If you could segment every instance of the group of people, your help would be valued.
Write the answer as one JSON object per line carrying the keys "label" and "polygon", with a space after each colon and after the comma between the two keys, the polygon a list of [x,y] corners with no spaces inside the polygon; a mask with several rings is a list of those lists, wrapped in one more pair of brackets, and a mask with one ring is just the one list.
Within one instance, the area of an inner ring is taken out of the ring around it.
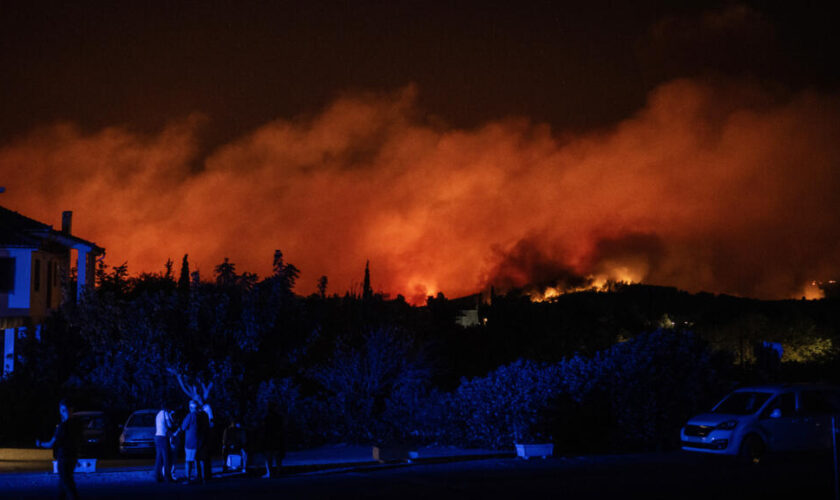
{"label": "group of people", "polygon": [[[176,427],[174,420],[174,411],[164,406],[157,414],[155,420],[155,440],[156,456],[154,473],[157,481],[175,481],[173,457],[173,450],[176,446],[181,433],[184,433],[185,467],[185,480],[189,482],[205,482],[211,477],[212,469],[210,461],[211,435],[213,425],[212,420],[212,412],[206,403],[200,410],[198,401],[192,400],[189,404],[189,412],[184,418],[181,424]],[[193,468],[195,468],[195,479],[193,475]]]}
{"label": "group of people", "polygon": [[[155,416],[155,444],[156,454],[154,474],[157,481],[175,481],[175,464],[173,458],[179,443],[183,439],[185,459],[184,480],[188,482],[206,482],[212,476],[211,457],[214,446],[214,419],[210,406],[191,399],[189,406],[189,412],[178,426],[175,421],[175,411],[165,404]],[[280,467],[285,453],[285,427],[282,413],[272,404],[260,428],[253,431],[245,428],[239,418],[234,418],[224,431],[222,439],[222,457],[224,461],[224,471],[236,469],[246,472],[250,455],[255,452],[260,453],[265,459],[265,477],[272,477],[273,470]],[[81,424],[73,416],[73,409],[65,399],[59,403],[60,420],[50,441],[36,440],[36,448],[53,448],[53,455],[57,464],[59,483],[59,498],[76,499],[78,495],[73,474],[79,457],[79,447],[82,434]]]}
{"label": "group of people", "polygon": [[[205,404],[199,409],[199,402],[192,400],[189,405],[190,410],[179,426],[174,424],[174,411],[170,408],[163,407],[156,416],[156,457],[154,473],[157,481],[175,481],[173,455],[182,433],[185,459],[184,478],[186,482],[205,482],[210,479],[212,472],[210,457],[214,448],[213,415],[209,405]],[[264,456],[265,470],[264,478],[272,477],[272,471],[281,466],[285,451],[285,428],[282,414],[272,405],[267,413],[262,425],[254,432],[245,428],[239,418],[234,418],[224,432],[222,438],[222,447],[223,471],[236,470],[247,471],[249,457],[254,450]],[[195,468],[195,479],[192,475]]]}

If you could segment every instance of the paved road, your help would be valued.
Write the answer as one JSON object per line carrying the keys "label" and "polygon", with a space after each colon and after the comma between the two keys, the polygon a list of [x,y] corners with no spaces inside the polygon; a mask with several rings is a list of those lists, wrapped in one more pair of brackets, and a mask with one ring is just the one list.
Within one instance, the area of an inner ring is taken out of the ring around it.
{"label": "paved road", "polygon": [[[753,499],[789,498],[798,499],[833,499],[832,467],[830,457],[779,460],[757,467],[677,453],[601,457],[557,458],[545,460],[492,459],[472,461],[358,468],[329,473],[299,474],[271,479],[231,477],[218,479],[206,485],[156,484],[134,473],[131,477],[117,473],[80,478],[80,492],[83,498],[119,498],[123,500],[146,498],[158,500],[182,498],[228,498],[240,500],[247,498],[308,498],[429,499],[502,498],[525,499],[530,494],[549,495],[553,498],[574,499]],[[27,499],[50,498],[54,496],[53,484],[6,484],[0,494],[3,499]]]}

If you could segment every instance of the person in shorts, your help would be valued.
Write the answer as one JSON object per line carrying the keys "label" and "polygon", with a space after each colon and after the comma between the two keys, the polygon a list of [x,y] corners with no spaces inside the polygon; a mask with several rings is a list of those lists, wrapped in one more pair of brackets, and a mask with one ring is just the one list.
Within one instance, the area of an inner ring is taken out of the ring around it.
{"label": "person in shorts", "polygon": [[[184,432],[185,466],[185,481],[190,482],[201,480],[203,476],[196,461],[196,455],[200,444],[200,440],[202,432],[198,409],[198,403],[192,399],[189,404],[190,411],[185,417],[177,432]],[[192,470],[194,466],[196,470],[196,478],[192,480]]]}

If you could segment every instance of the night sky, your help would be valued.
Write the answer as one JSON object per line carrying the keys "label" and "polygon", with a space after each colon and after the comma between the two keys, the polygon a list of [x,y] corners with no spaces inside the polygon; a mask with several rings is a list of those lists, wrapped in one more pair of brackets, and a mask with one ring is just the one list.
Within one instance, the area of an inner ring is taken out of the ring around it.
{"label": "night sky", "polygon": [[0,204],[58,226],[61,210],[75,210],[74,232],[107,248],[108,264],[128,262],[131,272],[154,271],[187,252],[206,278],[226,255],[242,270],[268,273],[275,247],[302,270],[299,293],[313,292],[318,275],[329,275],[331,293],[358,286],[366,259],[370,259],[374,288],[417,301],[440,290],[453,297],[488,286],[574,286],[582,282],[622,279],[767,298],[816,296],[809,282],[840,276],[840,121],[838,36],[831,3],[633,2],[439,2],[4,2],[0,8],[0,185],[7,187]]}

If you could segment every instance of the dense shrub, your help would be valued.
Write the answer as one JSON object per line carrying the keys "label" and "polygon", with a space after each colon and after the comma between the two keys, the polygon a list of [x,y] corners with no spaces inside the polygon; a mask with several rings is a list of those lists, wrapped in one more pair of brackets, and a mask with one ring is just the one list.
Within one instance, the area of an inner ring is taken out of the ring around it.
{"label": "dense shrub", "polygon": [[486,376],[463,380],[460,386],[452,393],[442,398],[447,418],[444,439],[466,445],[477,445],[495,448],[509,447],[513,442],[521,442],[547,439],[545,418],[552,403],[562,389],[562,382],[558,365],[546,365],[524,360],[520,360],[499,368]]}
{"label": "dense shrub", "polygon": [[364,442],[381,442],[406,439],[411,434],[413,417],[425,401],[424,395],[427,389],[429,373],[418,360],[413,350],[411,339],[402,332],[386,329],[376,329],[363,334],[359,346],[354,346],[347,342],[340,343],[330,361],[309,371],[308,376],[319,384],[318,394],[307,404],[307,408],[321,415],[310,415],[310,420],[320,420],[314,427],[321,428],[322,435]]}
{"label": "dense shrub", "polygon": [[646,449],[672,444],[679,428],[690,415],[700,410],[711,394],[721,393],[722,385],[711,351],[691,333],[660,330],[614,346],[589,357],[577,356],[549,365],[523,360],[504,366],[483,377],[463,380],[458,389],[443,398],[448,422],[444,439],[463,444],[504,448],[518,441],[552,441],[575,448],[587,445],[581,441],[588,438],[590,447],[607,446],[614,448]]}
{"label": "dense shrub", "polygon": [[[594,355],[589,363],[589,382],[573,393],[579,401],[590,404],[594,401],[606,399],[609,404],[614,444],[623,447],[648,449],[674,443],[678,437],[678,429],[690,415],[701,410],[711,395],[720,393],[724,386],[711,351],[691,333],[668,330],[659,330],[649,334],[638,336],[633,340],[615,345]],[[605,397],[597,397],[599,392]]]}

